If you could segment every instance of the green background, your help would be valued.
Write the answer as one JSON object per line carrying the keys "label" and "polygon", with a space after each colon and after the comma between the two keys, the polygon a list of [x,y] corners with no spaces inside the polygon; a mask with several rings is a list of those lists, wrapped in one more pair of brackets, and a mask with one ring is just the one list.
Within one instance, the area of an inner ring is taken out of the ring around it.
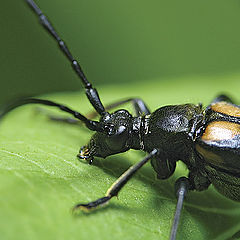
{"label": "green background", "polygon": [[[49,16],[59,32],[81,64],[91,82],[97,87],[105,104],[121,98],[132,96],[142,97],[148,104],[152,110],[164,105],[188,102],[208,104],[218,93],[225,92],[240,100],[239,92],[240,86],[240,51],[239,47],[240,33],[240,1],[234,1],[103,1],[91,0],[66,1],[60,0],[54,1],[40,0],[39,4],[45,13]],[[179,166],[174,176],[166,181],[157,181],[150,165],[145,166],[126,186],[116,199],[106,208],[89,215],[81,214],[75,218],[70,214],[70,209],[75,203],[90,201],[102,196],[121,173],[145,155],[139,151],[132,151],[104,159],[97,159],[93,166],[80,163],[75,157],[80,147],[88,141],[91,133],[85,129],[49,122],[43,114],[37,114],[34,106],[27,106],[14,111],[6,117],[0,127],[0,231],[1,239],[108,239],[167,239],[169,233],[176,201],[173,190],[174,180],[186,172],[185,166]],[[18,96],[33,95],[58,91],[71,91],[66,94],[48,95],[44,97],[64,103],[85,113],[91,109],[81,89],[81,85],[68,63],[53,41],[39,25],[36,18],[23,1],[14,0],[2,2],[0,10],[0,29],[1,39],[0,70],[1,78],[0,99],[1,103]],[[239,238],[240,223],[240,205],[222,196],[212,188],[202,193],[191,192],[185,203],[178,235],[178,239],[211,239],[222,240]]]}
{"label": "green background", "polygon": [[[239,0],[210,0],[194,1],[190,0],[172,1],[153,0],[149,1],[129,0],[114,1],[106,0],[61,0],[55,1],[42,0],[37,2],[49,17],[78,60],[79,60],[89,79],[97,86],[110,83],[139,82],[155,79],[162,80],[170,77],[200,75],[210,75],[239,72],[240,54],[239,42],[240,36],[240,4]],[[13,97],[38,94],[55,91],[80,90],[81,86],[68,63],[54,42],[41,27],[33,14],[22,0],[15,0],[11,1],[2,1],[0,11],[0,37],[1,48],[0,59],[0,75],[1,79],[0,102],[6,101]]]}

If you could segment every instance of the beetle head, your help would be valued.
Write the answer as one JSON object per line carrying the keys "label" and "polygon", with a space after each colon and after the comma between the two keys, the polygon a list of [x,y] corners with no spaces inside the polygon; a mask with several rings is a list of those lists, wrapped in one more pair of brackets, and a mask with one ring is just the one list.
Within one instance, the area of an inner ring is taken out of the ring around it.
{"label": "beetle head", "polygon": [[111,114],[107,113],[100,119],[100,123],[102,126],[102,130],[95,133],[91,138],[88,144],[80,149],[80,153],[78,155],[79,158],[87,160],[90,164],[93,160],[94,155],[95,156],[104,158],[110,155],[119,153],[124,152],[130,149],[129,142],[131,130],[132,122],[132,115],[128,111],[124,110],[119,110]]}

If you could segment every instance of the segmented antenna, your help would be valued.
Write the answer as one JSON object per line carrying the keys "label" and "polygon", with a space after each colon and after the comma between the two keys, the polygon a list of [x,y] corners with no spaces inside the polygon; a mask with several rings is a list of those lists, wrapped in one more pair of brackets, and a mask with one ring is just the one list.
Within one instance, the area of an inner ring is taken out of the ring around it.
{"label": "segmented antenna", "polygon": [[96,89],[92,87],[92,85],[87,79],[80,65],[77,60],[73,57],[70,51],[65,43],[60,37],[57,33],[52,25],[48,19],[43,13],[41,10],[33,0],[25,0],[33,11],[38,17],[42,26],[46,29],[49,34],[56,40],[61,50],[67,58],[71,63],[73,69],[80,79],[83,84],[84,85],[86,94],[90,102],[95,109],[100,115],[104,115],[106,112],[104,107],[99,97],[98,93]]}
{"label": "segmented antenna", "polygon": [[66,106],[52,101],[34,98],[24,98],[26,99],[21,99],[11,103],[5,106],[1,109],[0,110],[0,120],[9,112],[14,109],[23,105],[30,104],[40,104],[55,107],[59,108],[62,111],[66,112],[70,114],[77,119],[78,119],[84,123],[85,123],[86,127],[94,131],[103,131],[103,128],[102,128],[100,123],[96,121],[93,121],[88,119],[80,113],[74,110],[73,110]]}

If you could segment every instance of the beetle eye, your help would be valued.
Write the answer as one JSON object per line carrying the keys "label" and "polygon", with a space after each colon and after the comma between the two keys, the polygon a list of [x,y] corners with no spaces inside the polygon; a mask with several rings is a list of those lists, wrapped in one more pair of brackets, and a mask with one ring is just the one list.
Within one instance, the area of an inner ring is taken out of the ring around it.
{"label": "beetle eye", "polygon": [[111,137],[116,136],[118,136],[122,134],[126,131],[126,126],[122,125],[117,128],[115,127],[114,129],[114,126],[110,127],[109,133],[107,134]]}
{"label": "beetle eye", "polygon": [[108,136],[106,138],[106,142],[108,146],[111,150],[117,151],[121,151],[124,147],[125,149],[127,139],[128,137],[127,127],[123,125],[120,125],[116,130],[116,128],[109,132]]}

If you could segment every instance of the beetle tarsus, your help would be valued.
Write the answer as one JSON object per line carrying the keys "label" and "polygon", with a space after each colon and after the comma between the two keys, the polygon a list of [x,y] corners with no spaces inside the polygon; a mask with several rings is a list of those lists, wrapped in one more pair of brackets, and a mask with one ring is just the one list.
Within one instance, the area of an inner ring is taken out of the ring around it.
{"label": "beetle tarsus", "polygon": [[106,196],[101,198],[100,198],[95,201],[87,203],[88,204],[78,204],[74,206],[73,211],[74,212],[78,210],[81,210],[85,212],[88,212],[95,209],[99,207],[101,207],[107,204],[111,198],[111,196]]}

